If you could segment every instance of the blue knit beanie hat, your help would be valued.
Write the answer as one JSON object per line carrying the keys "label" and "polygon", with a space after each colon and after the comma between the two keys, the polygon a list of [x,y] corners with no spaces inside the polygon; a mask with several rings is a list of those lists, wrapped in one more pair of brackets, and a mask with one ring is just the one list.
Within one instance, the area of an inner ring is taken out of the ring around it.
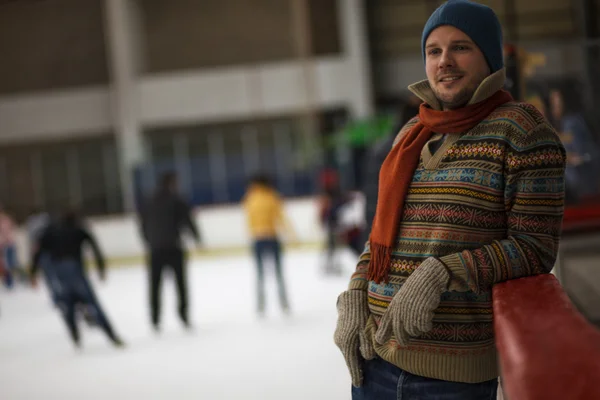
{"label": "blue knit beanie hat", "polygon": [[434,11],[425,25],[422,36],[422,51],[424,60],[426,56],[425,49],[426,40],[433,30],[442,25],[450,25],[455,27],[467,34],[480,49],[484,56],[492,73],[502,69],[504,64],[503,59],[503,38],[501,25],[494,11],[487,6],[466,0],[449,0]]}

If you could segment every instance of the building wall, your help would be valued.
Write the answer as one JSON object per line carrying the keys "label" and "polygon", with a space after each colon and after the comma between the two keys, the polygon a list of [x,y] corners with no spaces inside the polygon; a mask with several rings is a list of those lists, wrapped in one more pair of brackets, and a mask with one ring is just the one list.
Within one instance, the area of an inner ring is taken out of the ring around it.
{"label": "building wall", "polygon": [[26,92],[35,92],[95,85],[108,83],[108,78],[103,20],[102,0],[53,0],[51,1],[22,1],[0,2],[0,96]]}
{"label": "building wall", "polygon": [[89,86],[81,88],[68,89],[4,96],[0,96],[0,143],[15,142],[28,142],[39,140],[61,139],[70,136],[85,136],[110,129],[112,125],[109,94],[108,88],[104,86]]}
{"label": "building wall", "polygon": [[[146,64],[145,71],[150,73],[169,72],[186,69],[219,67],[284,61],[298,57],[297,39],[295,35],[292,1],[271,0],[205,0],[201,2],[193,0],[147,0],[142,3],[142,21]],[[335,0],[311,0],[309,4],[308,22],[312,36],[310,53],[316,55],[340,54],[341,50]]]}
{"label": "building wall", "polygon": [[[222,68],[215,70],[199,70],[142,77],[137,84],[136,100],[139,104],[141,123],[145,127],[185,124],[192,122],[209,122],[284,114],[302,109],[307,98],[303,87],[302,68],[297,62],[263,64],[253,67]],[[109,90],[105,87],[87,87],[79,89],[50,91],[42,93],[0,96],[0,143],[55,139],[71,136],[84,136],[108,129],[112,126]],[[350,102],[352,87],[346,83],[351,79],[343,57],[317,59],[313,64],[317,83],[316,107],[321,108],[343,106]]]}
{"label": "building wall", "polygon": [[170,72],[185,69],[189,69],[282,61],[294,57],[294,43],[292,27],[291,2],[272,0],[234,0],[230,1],[206,0],[200,2],[195,0],[147,0],[142,3],[142,11],[144,46],[146,50],[146,71],[151,73],[158,72]]}

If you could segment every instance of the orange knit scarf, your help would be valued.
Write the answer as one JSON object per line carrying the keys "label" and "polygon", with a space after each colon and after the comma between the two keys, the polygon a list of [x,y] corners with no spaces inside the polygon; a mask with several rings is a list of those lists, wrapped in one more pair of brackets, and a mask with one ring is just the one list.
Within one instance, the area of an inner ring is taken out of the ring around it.
{"label": "orange knit scarf", "polygon": [[392,149],[381,166],[379,178],[379,185],[377,206],[370,237],[370,245],[371,257],[368,269],[368,279],[380,283],[387,280],[392,252],[397,240],[398,231],[404,207],[404,202],[414,174],[419,162],[421,151],[434,132],[439,133],[460,133],[468,131],[477,125],[499,106],[514,99],[505,90],[500,90],[486,100],[459,109],[447,111],[436,111],[424,103],[419,108],[419,120],[400,140]]}

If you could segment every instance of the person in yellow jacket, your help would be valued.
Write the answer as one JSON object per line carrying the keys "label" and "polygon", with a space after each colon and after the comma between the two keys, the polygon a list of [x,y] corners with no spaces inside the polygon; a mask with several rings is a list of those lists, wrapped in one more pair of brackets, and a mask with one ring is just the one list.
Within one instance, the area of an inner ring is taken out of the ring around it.
{"label": "person in yellow jacket", "polygon": [[268,257],[273,257],[278,288],[280,304],[285,314],[289,313],[289,306],[283,274],[281,257],[282,251],[280,236],[284,233],[295,239],[295,234],[283,211],[283,204],[280,196],[268,177],[264,175],[256,175],[251,181],[242,202],[246,215],[257,271],[257,303],[259,316],[263,316],[265,312],[265,295],[264,260]]}

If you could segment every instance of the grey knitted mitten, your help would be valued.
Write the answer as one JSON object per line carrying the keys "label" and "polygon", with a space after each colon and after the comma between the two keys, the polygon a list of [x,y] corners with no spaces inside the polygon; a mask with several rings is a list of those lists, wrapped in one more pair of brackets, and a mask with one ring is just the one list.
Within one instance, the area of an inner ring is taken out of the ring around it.
{"label": "grey knitted mitten", "polygon": [[431,257],[421,263],[407,279],[390,303],[380,322],[375,338],[378,343],[384,344],[391,338],[392,332],[400,345],[404,346],[408,344],[409,336],[417,337],[431,330],[434,311],[439,306],[441,299],[441,294],[447,290],[450,278],[450,274],[444,265],[437,258]]}
{"label": "grey knitted mitten", "polygon": [[342,293],[338,298],[337,306],[338,312],[338,319],[334,337],[335,344],[340,348],[350,372],[353,386],[359,387],[362,383],[361,357],[367,360],[373,359],[376,355],[372,344],[365,333],[366,324],[369,314],[367,298],[367,292],[363,290],[349,290]]}

